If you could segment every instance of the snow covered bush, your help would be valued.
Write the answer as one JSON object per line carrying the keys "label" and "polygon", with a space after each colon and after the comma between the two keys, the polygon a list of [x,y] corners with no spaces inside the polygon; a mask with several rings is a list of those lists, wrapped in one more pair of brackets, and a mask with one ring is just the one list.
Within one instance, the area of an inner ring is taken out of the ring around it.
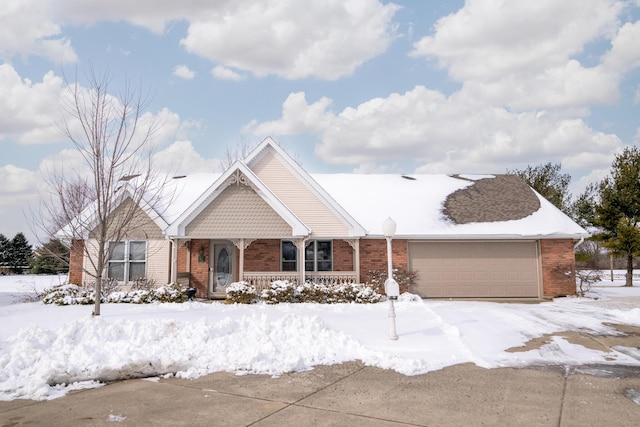
{"label": "snow covered bush", "polygon": [[[102,296],[101,302],[106,303],[128,303],[141,304],[158,302],[165,303],[171,302],[176,303],[183,302],[187,300],[186,288],[178,284],[171,284],[148,290],[133,290],[128,292],[114,291]],[[43,303],[60,305],[95,304],[95,290],[85,286],[81,287],[76,285],[64,285],[49,289],[43,292],[42,297]]]}
{"label": "snow covered bush", "polygon": [[57,286],[42,292],[41,296],[43,304],[70,305],[87,305],[95,303],[95,290],[88,287],[82,287],[71,284],[65,284],[67,285]]}
{"label": "snow covered bush", "polygon": [[331,286],[331,292],[327,299],[327,302],[332,303],[349,303],[353,302],[358,303],[374,303],[378,302],[382,299],[382,295],[373,287],[365,284],[347,283],[342,283]]}
{"label": "snow covered bush", "polygon": [[231,283],[226,289],[226,297],[227,301],[234,303],[248,304],[252,304],[258,300],[258,296],[257,291],[255,287],[248,284],[247,282],[242,281]]}
{"label": "snow covered bush", "polygon": [[298,302],[305,303],[325,303],[327,299],[331,292],[331,289],[323,284],[308,281],[301,285],[296,288],[296,298]]}
{"label": "snow covered bush", "polygon": [[[417,279],[417,272],[413,271],[409,271],[403,268],[394,268],[392,272],[394,278],[399,285],[400,289],[400,293],[408,292],[413,284],[414,285]],[[377,289],[379,293],[384,293],[384,284],[388,275],[386,270],[371,270],[367,272],[366,283]]]}
{"label": "snow covered bush", "polygon": [[265,302],[270,304],[285,303],[289,303],[294,302],[295,292],[296,290],[294,285],[288,281],[283,281],[279,280],[271,283],[270,288],[262,290],[260,297]]}

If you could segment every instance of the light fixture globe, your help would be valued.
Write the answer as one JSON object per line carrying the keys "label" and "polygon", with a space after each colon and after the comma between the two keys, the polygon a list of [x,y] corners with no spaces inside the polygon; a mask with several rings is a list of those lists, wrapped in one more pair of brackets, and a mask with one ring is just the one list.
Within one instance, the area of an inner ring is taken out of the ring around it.
{"label": "light fixture globe", "polygon": [[383,222],[382,226],[383,232],[385,236],[389,238],[394,236],[396,229],[397,225],[395,221],[390,217],[389,217]]}

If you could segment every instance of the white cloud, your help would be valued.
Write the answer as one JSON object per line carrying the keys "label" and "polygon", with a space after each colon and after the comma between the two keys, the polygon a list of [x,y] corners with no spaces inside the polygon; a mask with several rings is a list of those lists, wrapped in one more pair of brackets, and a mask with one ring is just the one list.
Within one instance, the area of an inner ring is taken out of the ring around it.
{"label": "white cloud", "polygon": [[177,175],[185,175],[190,173],[219,171],[220,163],[220,159],[206,159],[196,152],[191,141],[177,141],[165,149],[155,154],[153,160],[154,165],[160,171]]}
{"label": "white cloud", "polygon": [[[435,59],[440,66],[446,68],[451,77],[462,82],[469,95],[489,102],[498,103],[521,111],[538,108],[560,108],[615,101],[618,94],[617,87],[622,74],[636,63],[640,52],[632,47],[637,39],[635,24],[627,24],[617,32],[618,16],[624,5],[616,0],[568,0],[560,2],[553,0],[542,0],[534,2],[503,2],[470,0],[458,12],[438,20],[433,35],[424,37],[414,44],[413,56]],[[595,67],[587,67],[578,60],[588,42],[612,39],[613,48]]]}
{"label": "white cloud", "polygon": [[312,133],[320,136],[321,142],[316,148],[316,153],[327,162],[350,164],[365,164],[379,162],[381,158],[390,162],[413,158],[419,165],[418,172],[443,173],[461,172],[498,173],[524,165],[542,163],[554,158],[573,170],[603,166],[609,162],[610,154],[622,145],[617,136],[594,131],[582,119],[569,116],[561,112],[512,112],[504,108],[480,104],[459,94],[446,97],[442,93],[418,86],[403,94],[392,94],[386,98],[376,98],[336,114],[328,110],[331,100],[325,98],[308,105],[303,92],[291,94],[284,103],[282,118],[273,122],[253,123],[252,132],[257,135],[284,135],[296,133]]}
{"label": "white cloud", "polygon": [[55,21],[54,14],[55,6],[51,0],[4,0],[0,13],[0,58],[7,59],[15,55],[27,56],[32,55],[44,56],[58,63],[76,62],[77,57],[68,39],[60,36],[60,23]]}
{"label": "white cloud", "polygon": [[173,75],[185,79],[192,79],[194,78],[196,73],[184,65],[180,65],[175,67],[173,71]]}
{"label": "white cloud", "polygon": [[244,0],[226,3],[210,14],[203,14],[191,21],[187,35],[181,42],[188,51],[218,63],[225,67],[248,71],[257,76],[272,74],[291,79],[314,77],[325,79],[334,79],[351,74],[359,65],[385,51],[396,34],[391,20],[398,7],[393,4],[383,5],[376,0],[305,2],[294,0]]}
{"label": "white cloud", "polygon": [[204,57],[228,69],[244,70],[260,77],[271,74],[291,79],[310,77],[333,79],[352,74],[362,63],[384,52],[397,34],[392,19],[399,7],[394,4],[383,4],[376,0],[326,0],[322,2],[301,2],[297,0],[227,0],[212,2],[205,0],[138,0],[134,2],[122,0],[101,1],[71,0],[4,0],[9,2],[0,13],[0,57],[10,58],[15,55],[41,55],[58,63],[78,60],[70,42],[60,34],[64,25],[88,25],[102,21],[123,21],[143,27],[157,34],[163,33],[170,22],[183,21],[188,22],[188,32],[181,42],[188,52]]}
{"label": "white cloud", "polygon": [[63,80],[51,72],[44,75],[42,81],[34,83],[27,79],[22,79],[10,64],[0,64],[0,140],[12,136],[24,143],[44,143],[62,140],[58,126],[61,118],[60,113],[59,101],[64,89]]}
{"label": "white cloud", "polygon": [[213,76],[219,79],[224,80],[239,81],[245,78],[231,69],[218,65],[213,68],[211,72]]}

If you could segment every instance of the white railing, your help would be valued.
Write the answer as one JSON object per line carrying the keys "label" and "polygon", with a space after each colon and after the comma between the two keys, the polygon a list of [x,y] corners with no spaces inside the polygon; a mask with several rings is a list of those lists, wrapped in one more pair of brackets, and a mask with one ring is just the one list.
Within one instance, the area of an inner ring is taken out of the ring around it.
{"label": "white railing", "polygon": [[[296,272],[244,272],[241,280],[247,282],[258,290],[269,288],[272,282],[277,281],[288,281],[296,285],[299,284],[299,274]],[[356,283],[356,272],[307,272],[305,275],[305,280],[328,285],[340,283]]]}

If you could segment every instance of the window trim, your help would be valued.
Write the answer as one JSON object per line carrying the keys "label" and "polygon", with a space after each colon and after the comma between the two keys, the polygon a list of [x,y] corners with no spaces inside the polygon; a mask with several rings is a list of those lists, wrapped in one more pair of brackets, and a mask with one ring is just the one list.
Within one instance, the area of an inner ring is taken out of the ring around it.
{"label": "window trim", "polygon": [[[108,242],[110,254],[107,263],[107,277],[112,279],[110,272],[112,264],[122,264],[123,267],[122,280],[116,279],[120,283],[126,284],[137,280],[137,278],[131,278],[131,265],[134,264],[143,265],[144,269],[144,275],[141,277],[146,277],[147,273],[148,259],[148,241],[144,240],[122,240],[120,241],[110,241]],[[140,243],[144,244],[144,251],[142,259],[136,259],[132,260],[131,257],[132,252],[131,248],[134,243]],[[123,258],[114,260],[113,258],[113,254],[118,245],[124,245]]]}

